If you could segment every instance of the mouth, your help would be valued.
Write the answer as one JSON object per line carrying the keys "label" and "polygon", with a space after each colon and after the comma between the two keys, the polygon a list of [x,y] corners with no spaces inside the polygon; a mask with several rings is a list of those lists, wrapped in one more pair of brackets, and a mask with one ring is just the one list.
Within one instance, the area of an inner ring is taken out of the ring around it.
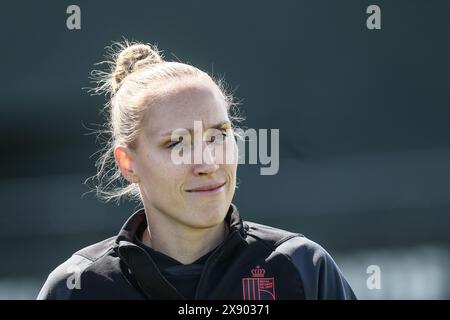
{"label": "mouth", "polygon": [[220,183],[203,186],[197,188],[186,190],[188,193],[192,194],[207,195],[211,195],[220,193],[224,191],[226,182],[222,182],[224,183]]}

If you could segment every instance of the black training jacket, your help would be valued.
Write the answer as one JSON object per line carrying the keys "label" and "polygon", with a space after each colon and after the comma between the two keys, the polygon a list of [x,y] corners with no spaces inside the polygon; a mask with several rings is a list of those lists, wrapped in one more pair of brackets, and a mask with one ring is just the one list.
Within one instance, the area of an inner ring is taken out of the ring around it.
{"label": "black training jacket", "polygon": [[[354,293],[330,255],[321,246],[301,235],[275,228],[242,220],[236,207],[232,203],[225,219],[230,231],[228,236],[207,259],[196,290],[195,299],[248,300],[319,299],[356,299]],[[166,280],[148,253],[134,242],[136,232],[146,221],[144,208],[134,213],[123,226],[118,235],[80,250],[59,266],[51,273],[38,295],[38,299],[185,299],[182,295]]]}

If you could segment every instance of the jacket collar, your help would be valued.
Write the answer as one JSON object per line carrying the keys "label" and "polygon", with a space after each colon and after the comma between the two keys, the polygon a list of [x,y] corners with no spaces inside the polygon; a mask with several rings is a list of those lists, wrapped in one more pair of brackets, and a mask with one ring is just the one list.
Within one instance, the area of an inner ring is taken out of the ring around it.
{"label": "jacket collar", "polygon": [[[142,224],[146,224],[145,210],[142,208],[137,211],[125,222],[116,239],[114,248],[122,261],[128,268],[128,276],[133,277],[147,298],[152,299],[184,299],[180,294],[165,278],[149,254],[142,248],[134,243],[135,236],[138,230],[142,230]],[[230,231],[227,237],[220,246],[221,254],[217,255],[213,254],[207,261],[205,267],[214,264],[230,255],[235,247],[245,242],[247,227],[243,222],[236,206],[231,204],[225,219]]]}

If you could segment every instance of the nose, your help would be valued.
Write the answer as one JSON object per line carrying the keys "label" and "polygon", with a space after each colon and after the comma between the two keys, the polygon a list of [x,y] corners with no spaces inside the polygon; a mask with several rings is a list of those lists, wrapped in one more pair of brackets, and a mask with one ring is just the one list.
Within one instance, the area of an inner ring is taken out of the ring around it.
{"label": "nose", "polygon": [[194,169],[194,173],[197,175],[207,175],[211,174],[215,172],[219,169],[219,165],[216,163],[216,159],[209,145],[205,143],[203,143],[202,152],[202,159],[201,163],[195,165]]}

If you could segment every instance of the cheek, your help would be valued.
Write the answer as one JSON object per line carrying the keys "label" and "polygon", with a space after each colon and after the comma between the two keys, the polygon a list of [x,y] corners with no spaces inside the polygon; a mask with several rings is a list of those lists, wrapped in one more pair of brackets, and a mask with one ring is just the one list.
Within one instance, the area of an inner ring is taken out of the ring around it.
{"label": "cheek", "polygon": [[238,161],[238,148],[237,144],[234,139],[235,138],[230,137],[226,139],[226,142],[217,146],[216,153],[217,160],[218,162],[223,164],[227,167],[232,167],[237,165]]}
{"label": "cheek", "polygon": [[236,179],[237,171],[237,164],[230,164],[232,165],[228,165],[228,166],[227,170],[234,181]]}
{"label": "cheek", "polygon": [[235,161],[230,163],[223,163],[221,166],[222,168],[226,173],[229,176],[233,179],[236,179],[237,169],[238,165],[237,156],[237,151],[234,156]]}
{"label": "cheek", "polygon": [[156,191],[160,190],[166,192],[177,189],[184,183],[185,177],[187,174],[188,166],[184,165],[177,165],[172,162],[169,152],[165,153],[164,152],[152,157],[148,156],[146,158],[145,165],[143,166],[145,179],[145,183]]}
{"label": "cheek", "polygon": [[151,185],[156,183],[160,183],[160,181],[164,175],[168,170],[167,165],[164,161],[160,154],[154,151],[150,151],[143,156],[139,158],[139,167],[140,175],[144,178],[146,185]]}
{"label": "cheek", "polygon": [[233,163],[229,164],[227,164],[228,168],[228,169],[231,173],[233,179],[235,180],[236,178],[238,164],[238,160],[239,154],[237,143],[233,140],[232,142],[234,150],[232,151],[234,152],[233,159]]}

